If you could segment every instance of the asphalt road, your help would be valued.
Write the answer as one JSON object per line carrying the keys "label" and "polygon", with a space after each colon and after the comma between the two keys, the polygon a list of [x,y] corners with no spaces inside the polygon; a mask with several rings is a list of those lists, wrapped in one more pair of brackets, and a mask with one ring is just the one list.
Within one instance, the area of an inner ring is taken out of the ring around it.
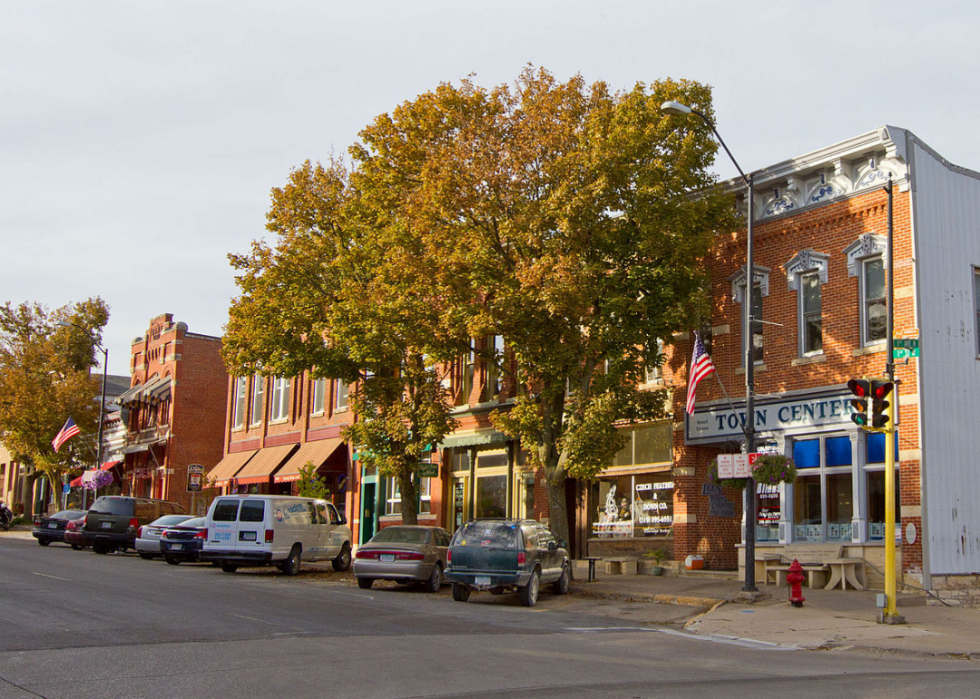
{"label": "asphalt road", "polygon": [[619,604],[545,594],[533,609],[520,608],[514,595],[474,595],[467,604],[453,602],[447,588],[435,596],[410,588],[357,589],[350,576],[320,570],[289,579],[274,571],[226,573],[206,565],[173,566],[128,555],[100,556],[55,545],[43,549],[30,541],[0,538],[0,699],[45,698],[234,697],[508,697],[677,698],[719,696],[744,697],[919,697],[940,692],[953,696],[976,696],[980,675],[970,663],[779,650],[762,644],[684,635],[678,624],[692,610],[651,604]]}

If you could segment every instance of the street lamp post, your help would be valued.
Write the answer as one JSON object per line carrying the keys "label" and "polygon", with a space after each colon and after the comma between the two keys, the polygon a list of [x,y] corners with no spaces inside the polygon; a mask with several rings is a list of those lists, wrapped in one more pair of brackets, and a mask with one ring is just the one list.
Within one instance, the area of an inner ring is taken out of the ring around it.
{"label": "street lamp post", "polygon": [[[107,384],[108,349],[96,342],[89,334],[93,346],[103,353],[103,370],[99,411],[99,420],[97,438],[97,450],[96,469],[100,469],[102,465],[103,447],[103,438],[105,407],[105,400]],[[56,324],[62,327],[73,327],[82,330],[87,333],[90,333],[86,328],[71,322],[58,321]],[[84,487],[82,490],[82,509],[85,509],[86,494]]]}
{"label": "street lamp post", "polygon": [[[706,115],[684,104],[674,101],[666,101],[661,106],[661,111],[666,114],[682,116],[693,114],[699,117],[708,125],[736,168],[747,188],[747,241],[745,283],[743,299],[743,318],[742,322],[745,357],[746,399],[744,431],[747,455],[755,452],[755,426],[754,405],[755,399],[754,376],[754,347],[752,306],[754,286],[753,216],[754,188],[753,176],[744,173],[712,122]],[[756,482],[751,476],[747,480],[745,489],[746,510],[744,584],[742,590],[748,592],[756,592],[755,570],[756,512]]]}

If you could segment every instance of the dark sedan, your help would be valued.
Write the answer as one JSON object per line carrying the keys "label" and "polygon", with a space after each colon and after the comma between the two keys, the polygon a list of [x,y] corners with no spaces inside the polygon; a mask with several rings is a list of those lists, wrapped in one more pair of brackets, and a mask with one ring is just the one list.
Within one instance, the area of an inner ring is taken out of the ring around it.
{"label": "dark sedan", "polygon": [[160,536],[160,551],[167,563],[172,565],[200,560],[199,555],[207,534],[205,517],[198,518],[188,519],[174,526],[166,527]]}
{"label": "dark sedan", "polygon": [[53,542],[65,542],[65,531],[69,522],[78,520],[86,515],[86,511],[69,509],[60,511],[52,515],[44,517],[36,515],[34,522],[33,535],[41,546],[47,546]]}
{"label": "dark sedan", "polygon": [[359,548],[353,563],[353,571],[361,588],[368,590],[376,579],[396,581],[400,583],[423,582],[428,591],[437,592],[442,584],[450,535],[443,528],[423,526],[397,525],[384,528],[367,543]]}

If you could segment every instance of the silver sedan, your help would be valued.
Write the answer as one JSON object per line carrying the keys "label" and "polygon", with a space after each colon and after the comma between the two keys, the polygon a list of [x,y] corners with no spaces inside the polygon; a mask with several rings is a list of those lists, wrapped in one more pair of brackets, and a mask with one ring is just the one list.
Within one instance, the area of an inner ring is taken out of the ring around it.
{"label": "silver sedan", "polygon": [[161,555],[160,540],[163,531],[168,527],[172,527],[192,518],[194,515],[165,515],[146,525],[140,527],[135,542],[135,548],[140,557],[144,559],[150,559]]}
{"label": "silver sedan", "polygon": [[397,525],[383,528],[366,544],[359,548],[353,562],[353,570],[360,588],[368,590],[376,579],[396,581],[400,583],[423,582],[427,591],[436,592],[441,588],[446,562],[446,556],[451,536],[444,528],[425,526]]}

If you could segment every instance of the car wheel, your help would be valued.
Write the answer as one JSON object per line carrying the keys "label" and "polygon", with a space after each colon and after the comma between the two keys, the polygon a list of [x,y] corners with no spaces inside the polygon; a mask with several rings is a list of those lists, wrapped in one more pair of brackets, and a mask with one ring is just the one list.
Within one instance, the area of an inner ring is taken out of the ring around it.
{"label": "car wheel", "polygon": [[93,551],[97,554],[103,555],[108,554],[110,550],[108,545],[104,543],[96,541],[92,544]]}
{"label": "car wheel", "polygon": [[358,577],[357,579],[358,587],[362,589],[369,589],[372,587],[374,580],[371,578]]}
{"label": "car wheel", "polygon": [[349,544],[345,543],[337,557],[333,559],[332,564],[334,570],[338,572],[343,572],[349,569],[351,562],[351,549]]}
{"label": "car wheel", "polygon": [[553,590],[555,594],[567,594],[570,592],[571,572],[569,564],[567,562],[562,565],[562,572],[560,577],[553,585]]}
{"label": "car wheel", "polygon": [[151,560],[155,557],[154,554],[143,552],[138,552],[139,557],[144,560]]}
{"label": "car wheel", "polygon": [[282,572],[288,576],[295,576],[300,572],[301,560],[301,550],[298,545],[294,545],[290,551],[289,555],[285,561],[280,566]]}
{"label": "car wheel", "polygon": [[82,549],[85,547],[79,544],[70,544],[72,549],[76,551],[84,550]]}
{"label": "car wheel", "polygon": [[431,593],[437,593],[441,587],[442,581],[442,571],[441,567],[437,562],[433,567],[432,573],[424,584],[425,590]]}
{"label": "car wheel", "polygon": [[531,607],[535,606],[538,598],[540,583],[540,573],[536,568],[532,573],[531,577],[527,584],[520,588],[520,602],[522,606]]}
{"label": "car wheel", "polygon": [[214,567],[220,567],[221,565],[219,561],[212,561],[211,564]]}
{"label": "car wheel", "polygon": [[40,538],[38,540],[38,545],[47,547],[50,543],[50,539]]}
{"label": "car wheel", "polygon": [[166,556],[165,559],[168,564],[173,565],[179,565],[181,561],[177,558],[173,556]]}
{"label": "car wheel", "polygon": [[222,571],[226,573],[232,573],[237,572],[238,566],[234,564],[225,562],[220,562],[220,566]]}
{"label": "car wheel", "polygon": [[453,583],[452,588],[453,600],[461,602],[465,602],[469,599],[471,591],[466,585],[459,583]]}

